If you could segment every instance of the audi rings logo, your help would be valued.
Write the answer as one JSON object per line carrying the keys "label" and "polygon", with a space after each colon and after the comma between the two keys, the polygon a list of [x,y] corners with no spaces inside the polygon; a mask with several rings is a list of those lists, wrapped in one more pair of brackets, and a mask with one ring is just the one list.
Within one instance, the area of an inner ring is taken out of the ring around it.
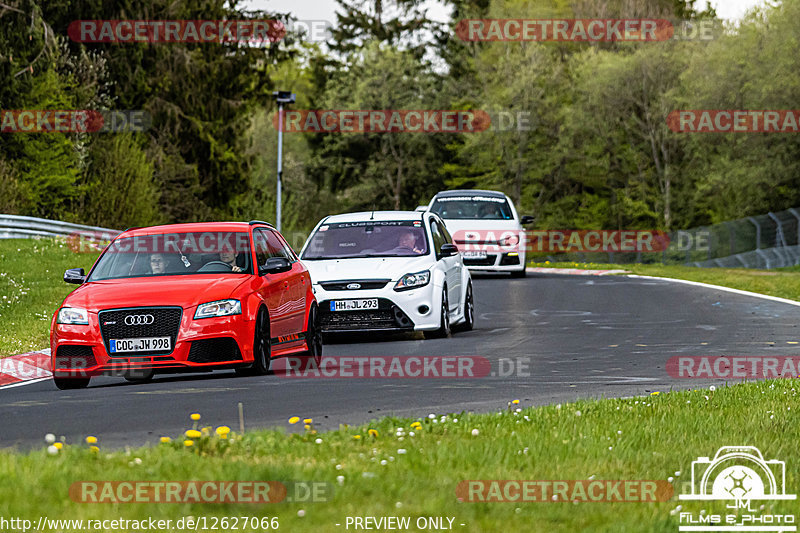
{"label": "audi rings logo", "polygon": [[153,324],[154,320],[153,315],[149,314],[145,314],[143,315],[129,315],[124,318],[124,323],[129,326],[133,326],[148,325]]}
{"label": "audi rings logo", "polygon": [[356,290],[361,288],[361,284],[357,283],[351,283],[346,286],[346,288],[349,290]]}

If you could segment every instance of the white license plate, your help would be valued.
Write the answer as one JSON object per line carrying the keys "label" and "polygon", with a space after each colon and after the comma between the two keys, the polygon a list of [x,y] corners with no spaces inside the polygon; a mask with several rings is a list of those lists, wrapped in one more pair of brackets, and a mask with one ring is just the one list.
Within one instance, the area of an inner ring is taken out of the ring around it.
{"label": "white license plate", "polygon": [[487,259],[487,251],[463,251],[461,256],[465,259]]}
{"label": "white license plate", "polygon": [[171,337],[152,337],[150,338],[114,339],[110,339],[110,353],[135,352],[158,351],[167,351],[171,350]]}
{"label": "white license plate", "polygon": [[341,300],[331,301],[330,306],[331,311],[346,311],[357,310],[378,309],[378,299],[357,299],[355,300]]}

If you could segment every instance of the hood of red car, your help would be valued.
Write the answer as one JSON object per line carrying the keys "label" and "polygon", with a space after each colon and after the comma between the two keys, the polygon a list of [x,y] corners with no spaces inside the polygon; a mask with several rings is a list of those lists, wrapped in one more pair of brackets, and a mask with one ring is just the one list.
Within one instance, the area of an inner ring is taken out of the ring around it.
{"label": "hood of red car", "polygon": [[207,302],[229,298],[233,296],[237,288],[248,281],[251,276],[243,275],[195,274],[197,275],[167,276],[155,278],[132,278],[98,281],[85,284],[78,288],[65,299],[64,306],[85,308],[91,312],[113,308],[151,306],[177,306],[188,308]]}

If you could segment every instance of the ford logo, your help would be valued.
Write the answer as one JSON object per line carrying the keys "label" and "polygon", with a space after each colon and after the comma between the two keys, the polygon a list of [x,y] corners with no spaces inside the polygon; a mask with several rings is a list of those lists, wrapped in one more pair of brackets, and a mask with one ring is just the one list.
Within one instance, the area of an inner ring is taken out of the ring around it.
{"label": "ford logo", "polygon": [[356,290],[361,288],[361,284],[357,283],[351,283],[346,286],[346,289],[351,290]]}
{"label": "ford logo", "polygon": [[143,315],[129,315],[125,317],[124,322],[126,325],[131,326],[148,325],[153,324],[154,320],[153,315],[149,314],[145,314]]}

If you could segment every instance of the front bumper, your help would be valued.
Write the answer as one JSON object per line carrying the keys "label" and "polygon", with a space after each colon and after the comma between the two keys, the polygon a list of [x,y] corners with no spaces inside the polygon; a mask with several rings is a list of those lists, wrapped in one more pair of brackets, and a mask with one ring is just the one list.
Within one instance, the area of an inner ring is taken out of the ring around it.
{"label": "front bumper", "polygon": [[[245,320],[243,315],[193,320],[194,309],[184,309],[181,314],[179,326],[173,337],[173,349],[167,352],[145,353],[128,352],[124,353],[109,353],[108,339],[103,337],[97,313],[90,313],[89,325],[70,325],[54,324],[51,339],[51,370],[56,377],[88,377],[102,375],[117,375],[139,370],[143,371],[154,370],[165,373],[196,370],[210,370],[216,368],[235,367],[252,360],[253,322]],[[150,336],[143,327],[141,337]]]}
{"label": "front bumper", "polygon": [[[314,290],[319,307],[321,330],[326,333],[398,331],[426,331],[439,329],[439,311],[441,304],[441,288],[435,289],[433,282],[420,288],[403,291],[393,291],[394,281],[379,289],[345,290],[327,290],[315,283]],[[331,311],[331,303],[336,300],[369,299],[378,298],[378,309],[359,311]]]}

